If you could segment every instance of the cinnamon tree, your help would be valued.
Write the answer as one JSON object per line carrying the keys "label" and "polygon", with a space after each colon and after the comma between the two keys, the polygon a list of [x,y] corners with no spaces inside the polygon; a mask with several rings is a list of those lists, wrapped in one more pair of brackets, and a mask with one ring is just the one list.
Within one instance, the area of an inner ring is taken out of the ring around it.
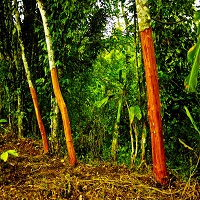
{"label": "cinnamon tree", "polygon": [[16,27],[18,35],[19,44],[20,44],[22,60],[23,62],[26,75],[27,80],[29,85],[29,87],[31,94],[35,110],[37,120],[41,134],[43,143],[44,153],[47,153],[49,150],[47,137],[43,122],[40,112],[36,91],[32,82],[31,77],[31,72],[30,72],[27,60],[25,53],[25,49],[22,37],[21,25],[19,13],[18,9],[18,5],[17,0],[14,0],[15,11]]}
{"label": "cinnamon tree", "polygon": [[54,57],[54,53],[53,48],[49,27],[46,16],[46,12],[44,8],[43,3],[39,0],[37,0],[38,7],[40,11],[43,23],[47,47],[49,63],[50,67],[51,76],[53,87],[54,93],[59,107],[61,112],[64,129],[64,130],[66,141],[68,152],[70,163],[73,167],[77,162],[76,156],[75,152],[73,142],[71,131],[70,123],[69,119],[66,105],[62,96],[62,95],[59,84],[58,79],[55,61]]}
{"label": "cinnamon tree", "polygon": [[141,41],[143,58],[145,70],[146,82],[147,86],[148,102],[148,114],[150,127],[151,137],[152,150],[153,164],[153,170],[157,181],[161,184],[167,184],[168,180],[165,155],[163,138],[162,129],[162,125],[160,107],[159,88],[158,81],[158,77],[156,64],[156,60],[153,41],[152,34],[152,30],[150,24],[151,19],[149,14],[148,1],[146,0],[136,0],[136,4],[139,29]]}

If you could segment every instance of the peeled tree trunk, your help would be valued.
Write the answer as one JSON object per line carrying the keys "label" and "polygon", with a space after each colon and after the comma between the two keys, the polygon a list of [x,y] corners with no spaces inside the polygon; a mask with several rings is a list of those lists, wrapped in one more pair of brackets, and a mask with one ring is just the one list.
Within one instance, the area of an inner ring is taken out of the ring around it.
{"label": "peeled tree trunk", "polygon": [[41,14],[42,19],[43,23],[46,41],[48,54],[50,68],[52,81],[54,93],[59,107],[61,112],[64,129],[65,136],[66,140],[67,147],[70,163],[73,167],[77,162],[76,155],[75,153],[71,131],[69,119],[66,105],[62,96],[62,95],[59,84],[58,79],[55,62],[53,49],[51,37],[47,20],[46,16],[46,12],[44,8],[43,3],[39,0],[37,0],[38,7]]}
{"label": "peeled tree trunk", "polygon": [[31,74],[29,69],[27,60],[25,54],[25,50],[22,38],[21,24],[20,20],[20,16],[19,16],[17,0],[14,0],[15,11],[16,23],[16,27],[18,34],[19,43],[20,45],[22,58],[26,74],[26,75],[30,90],[33,101],[34,106],[37,120],[41,134],[42,138],[43,146],[45,154],[46,153],[49,151],[48,144],[48,142],[45,129],[44,126],[40,112],[39,106],[37,98],[36,91],[31,80]]}
{"label": "peeled tree trunk", "polygon": [[152,30],[150,26],[150,22],[151,20],[148,7],[148,0],[136,0],[136,4],[138,20],[139,29],[141,41],[143,58],[145,70],[146,81],[147,85],[148,101],[148,112],[150,128],[151,136],[152,153],[153,159],[153,169],[157,182],[163,185],[168,183],[168,179],[165,154],[162,130],[162,124],[160,110],[160,105],[159,90],[157,70],[156,63],[153,40],[152,35]]}

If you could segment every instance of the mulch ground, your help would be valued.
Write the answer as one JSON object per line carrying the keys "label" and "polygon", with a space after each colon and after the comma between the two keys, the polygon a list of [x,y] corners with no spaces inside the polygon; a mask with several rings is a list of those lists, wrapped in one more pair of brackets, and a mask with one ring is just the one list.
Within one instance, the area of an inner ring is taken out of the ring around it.
{"label": "mulch ground", "polygon": [[79,163],[76,167],[71,167],[68,163],[68,158],[61,158],[44,155],[41,150],[42,148],[40,142],[30,139],[11,140],[10,138],[4,135],[0,135],[0,154],[5,151],[11,149],[16,149],[19,155],[18,157],[9,156],[7,162],[0,161],[0,199],[5,200],[15,199],[26,200],[37,200],[54,199],[59,200],[63,199],[86,200],[91,199],[96,200],[100,199],[125,200],[145,200],[149,199],[170,200],[196,200],[200,199],[200,185],[197,180],[191,179],[184,183],[180,178],[173,176],[171,177],[168,185],[164,187],[159,186],[155,181],[152,172],[151,167],[147,167],[139,172],[132,169],[124,165],[115,165],[110,163],[100,162],[96,162],[92,164]]}

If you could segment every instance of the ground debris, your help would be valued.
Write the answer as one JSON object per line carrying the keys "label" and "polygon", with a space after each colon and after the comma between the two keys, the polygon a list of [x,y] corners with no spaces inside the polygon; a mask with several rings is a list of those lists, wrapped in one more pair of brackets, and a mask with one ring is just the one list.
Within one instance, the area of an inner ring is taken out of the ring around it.
{"label": "ground debris", "polygon": [[47,155],[43,155],[41,149],[42,148],[40,143],[31,139],[23,139],[19,140],[15,140],[12,142],[7,142],[0,146],[0,152],[10,149],[16,149],[19,154],[19,157],[9,157],[8,162],[0,162],[0,199],[8,200],[21,199],[26,200],[65,199],[70,199],[85,200],[92,199],[123,200],[131,199],[132,200],[160,199],[165,200],[188,200],[196,200],[200,199],[200,185],[195,179],[191,179],[190,182],[185,183],[179,179],[172,181],[170,181],[167,187],[158,186],[153,177],[152,170],[148,169],[142,172],[133,171],[128,167],[124,165],[117,165],[102,162],[90,164],[79,163],[74,169],[69,165],[67,159],[62,159],[55,157],[51,157]]}

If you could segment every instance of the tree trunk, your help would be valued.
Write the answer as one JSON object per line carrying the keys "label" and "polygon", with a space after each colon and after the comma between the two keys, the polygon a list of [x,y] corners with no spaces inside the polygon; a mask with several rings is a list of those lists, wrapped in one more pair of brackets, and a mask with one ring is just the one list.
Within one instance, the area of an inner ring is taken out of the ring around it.
{"label": "tree trunk", "polygon": [[59,150],[58,134],[59,128],[59,107],[55,98],[52,97],[51,100],[51,112],[53,113],[51,117],[51,144],[50,142],[51,146],[51,149],[52,153],[57,154],[58,156]]}
{"label": "tree trunk", "polygon": [[160,184],[167,184],[168,180],[165,155],[164,148],[163,136],[162,131],[162,124],[160,110],[160,103],[159,92],[158,79],[155,54],[152,36],[152,30],[150,26],[150,18],[149,11],[147,3],[147,0],[136,0],[136,3],[138,18],[140,35],[141,39],[142,51],[144,63],[146,79],[147,86],[148,100],[148,113],[150,126],[151,138],[152,148],[153,164],[153,168],[156,179]]}
{"label": "tree trunk", "polygon": [[47,153],[49,149],[48,148],[48,142],[45,129],[43,123],[42,118],[40,112],[39,106],[37,98],[36,91],[31,80],[31,76],[30,71],[29,69],[27,60],[25,55],[24,44],[23,44],[21,28],[19,12],[18,11],[18,7],[17,0],[14,0],[15,11],[16,21],[16,26],[18,34],[19,41],[20,45],[22,58],[24,65],[25,70],[31,94],[33,101],[34,106],[36,114],[37,121],[38,123],[42,138],[43,144],[44,152]]}
{"label": "tree trunk", "polygon": [[112,142],[111,155],[114,161],[118,160],[117,159],[118,144],[119,130],[120,119],[121,115],[122,107],[122,100],[123,102],[122,95],[119,100],[118,107],[117,117],[114,127],[113,139]]}
{"label": "tree trunk", "polygon": [[18,57],[17,52],[14,48],[14,60],[17,72],[16,73],[17,79],[18,77],[17,93],[17,118],[18,124],[17,122],[18,126],[17,124],[18,132],[18,138],[22,138],[23,136],[23,120],[22,103],[21,93],[20,78],[20,73],[22,70],[21,66],[19,62],[19,58]]}
{"label": "tree trunk", "polygon": [[143,124],[142,134],[141,141],[141,163],[144,163],[145,161],[145,152],[146,138],[147,136],[146,125],[144,121]]}
{"label": "tree trunk", "polygon": [[64,133],[65,133],[67,147],[69,156],[70,163],[73,167],[77,162],[76,155],[75,153],[71,131],[69,119],[66,105],[62,96],[62,95],[59,84],[58,79],[55,62],[53,49],[52,44],[51,37],[47,20],[46,16],[46,12],[42,3],[40,0],[37,0],[39,10],[40,10],[41,15],[43,23],[46,40],[50,68],[52,81],[54,93],[59,106],[61,112],[64,129]]}

